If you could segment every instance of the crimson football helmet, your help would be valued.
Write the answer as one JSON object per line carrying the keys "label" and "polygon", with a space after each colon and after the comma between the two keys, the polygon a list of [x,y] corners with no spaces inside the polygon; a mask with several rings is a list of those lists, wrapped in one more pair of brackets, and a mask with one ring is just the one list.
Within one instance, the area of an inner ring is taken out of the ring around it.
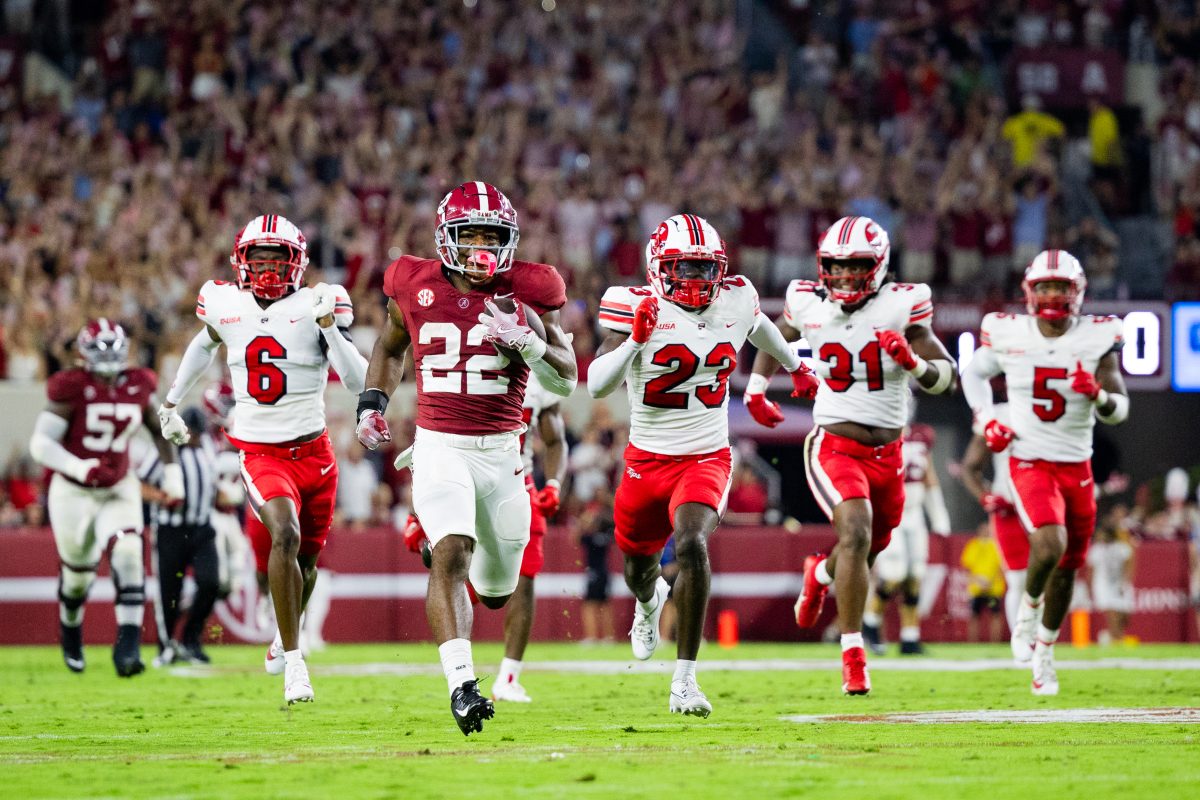
{"label": "crimson football helmet", "polygon": [[[832,300],[842,305],[856,305],[878,292],[887,273],[890,259],[890,242],[888,234],[879,224],[867,217],[853,216],[840,219],[833,224],[822,237],[818,246],[817,255],[819,280]],[[832,270],[838,261],[858,261],[869,260],[873,266],[849,286],[844,285],[850,278],[843,274],[835,274]]]}
{"label": "crimson football helmet", "polygon": [[[480,181],[471,181],[462,184],[450,191],[441,201],[437,210],[438,223],[435,232],[436,249],[440,260],[446,268],[479,278],[484,278],[510,269],[514,261],[519,237],[517,214],[507,197],[494,186]],[[463,245],[470,253],[470,258],[460,261],[459,237],[462,230],[471,227],[494,228],[500,237],[497,245]],[[462,261],[472,261],[476,267],[470,270]],[[490,258],[475,258],[479,253],[490,254]]]}
{"label": "crimson football helmet", "polygon": [[220,426],[228,428],[230,415],[236,403],[233,387],[229,383],[222,381],[214,381],[205,388],[202,397],[202,402],[204,410],[212,422]]}
{"label": "crimson football helmet", "polygon": [[[1025,270],[1022,286],[1026,301],[1028,314],[1050,320],[1056,320],[1079,314],[1084,297],[1087,283],[1083,268],[1076,258],[1064,250],[1047,250],[1037,255]],[[1048,281],[1061,281],[1069,284],[1067,291],[1056,296],[1038,296],[1034,288],[1036,284]]]}
{"label": "crimson football helmet", "polygon": [[[302,276],[309,262],[305,237],[296,225],[280,215],[269,214],[255,217],[237,234],[230,259],[237,276],[237,285],[244,290],[249,289],[255,297],[270,300],[281,299],[300,288]],[[249,259],[249,250],[257,248],[270,248],[278,253],[278,257]]]}
{"label": "crimson football helmet", "polygon": [[126,368],[130,344],[127,334],[121,325],[102,317],[88,322],[76,337],[76,348],[87,370],[108,377],[116,376]]}
{"label": "crimson football helmet", "polygon": [[651,289],[661,297],[685,308],[700,309],[712,303],[718,295],[728,267],[725,243],[712,225],[696,215],[680,214],[670,217],[659,225],[646,247],[647,273]]}

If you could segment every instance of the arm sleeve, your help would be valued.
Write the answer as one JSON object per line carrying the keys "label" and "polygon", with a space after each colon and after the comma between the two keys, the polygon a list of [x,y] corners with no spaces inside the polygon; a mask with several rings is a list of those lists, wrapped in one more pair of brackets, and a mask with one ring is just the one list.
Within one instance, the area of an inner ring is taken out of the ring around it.
{"label": "arm sleeve", "polygon": [[[320,330],[327,347],[326,356],[347,389],[356,395],[365,390],[365,376],[368,364],[367,360],[355,347],[348,332],[339,327],[335,324]],[[335,310],[335,321],[338,314]]]}
{"label": "arm sleeve", "polygon": [[976,350],[969,363],[960,376],[961,385],[968,404],[980,422],[984,422],[992,417],[992,392],[990,380],[1001,372],[1000,364],[990,346],[985,346]]}
{"label": "arm sleeve", "polygon": [[183,355],[174,381],[166,394],[165,401],[177,406],[209,367],[220,344],[212,339],[207,329],[202,329],[190,342]]}
{"label": "arm sleeve", "polygon": [[801,364],[800,358],[785,339],[779,329],[763,315],[759,313],[756,318],[755,324],[748,336],[749,341],[757,348],[769,355],[781,364],[789,372],[794,372]]}
{"label": "arm sleeve", "polygon": [[50,411],[43,411],[36,420],[29,447],[30,453],[38,463],[81,483],[85,481],[92,464],[78,457],[66,450],[61,443],[68,429],[68,421]]}
{"label": "arm sleeve", "polygon": [[615,349],[594,359],[588,368],[588,391],[595,398],[605,397],[614,391],[626,377],[633,361],[645,346],[639,346],[630,339],[626,339]]}

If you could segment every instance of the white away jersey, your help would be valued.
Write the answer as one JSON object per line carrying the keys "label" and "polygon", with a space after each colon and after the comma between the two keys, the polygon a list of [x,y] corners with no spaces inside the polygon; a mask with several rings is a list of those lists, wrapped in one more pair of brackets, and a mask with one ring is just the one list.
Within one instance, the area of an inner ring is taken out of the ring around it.
{"label": "white away jersey", "polygon": [[530,371],[527,382],[523,402],[523,421],[527,429],[521,436],[522,457],[526,475],[531,475],[533,470],[533,450],[531,432],[537,427],[541,412],[558,404],[562,398],[544,388],[533,371]]}
{"label": "white away jersey", "polygon": [[[306,286],[262,309],[252,294],[226,281],[208,281],[201,289],[197,302],[197,317],[216,332],[225,345],[236,400],[231,435],[245,441],[271,443],[285,442],[326,428],[324,396],[329,368],[321,332],[312,315],[313,291]],[[349,297],[343,287],[336,286],[335,326],[348,328],[353,318]]]}
{"label": "white away jersey", "polygon": [[1092,454],[1093,404],[1088,398],[1071,390],[1069,376],[1080,362],[1084,370],[1094,374],[1102,357],[1122,346],[1123,323],[1116,317],[1079,316],[1063,336],[1047,338],[1038,330],[1036,317],[1022,314],[990,313],[981,324],[981,353],[989,347],[1001,372],[1005,374],[1011,427],[1018,434],[1009,450],[1013,457],[1026,460],[1042,460],[1077,463],[1090,459]]}
{"label": "white away jersey", "polygon": [[[757,292],[748,280],[737,276],[726,279],[714,302],[701,312],[688,311],[660,297],[657,327],[643,351],[634,359],[626,382],[631,406],[630,443],[643,450],[664,455],[685,455],[713,452],[728,446],[728,379],[736,367],[738,352],[748,336],[761,319]],[[609,287],[601,301],[599,317],[602,327],[624,334],[631,333],[634,310],[643,299],[653,295],[649,287]]]}
{"label": "white away jersey", "polygon": [[887,283],[860,308],[850,313],[844,312],[839,304],[826,299],[818,282],[797,280],[790,283],[786,292],[784,316],[789,325],[801,332],[811,347],[818,372],[823,380],[817,395],[813,412],[815,424],[823,426],[847,421],[875,427],[902,428],[908,420],[910,396],[908,374],[883,351],[875,335],[877,331],[888,329],[902,333],[911,325],[931,326],[933,313],[930,288],[924,284]]}

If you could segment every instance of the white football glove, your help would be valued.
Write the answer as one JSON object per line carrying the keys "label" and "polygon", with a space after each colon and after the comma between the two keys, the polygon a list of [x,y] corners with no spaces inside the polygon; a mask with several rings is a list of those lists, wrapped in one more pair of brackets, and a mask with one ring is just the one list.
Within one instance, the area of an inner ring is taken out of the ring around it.
{"label": "white football glove", "polygon": [[334,313],[336,302],[336,293],[332,286],[322,282],[312,287],[313,293],[313,305],[312,312],[314,320],[318,321]]}
{"label": "white football glove", "polygon": [[496,344],[515,350],[523,352],[529,347],[531,340],[537,338],[532,329],[521,323],[517,309],[510,313],[500,310],[490,297],[483,301],[487,311],[479,315],[478,321],[485,326],[484,340]]}
{"label": "white football glove", "polygon": [[163,438],[176,445],[186,444],[191,438],[186,424],[178,413],[176,407],[168,408],[164,405],[159,405],[158,416]]}
{"label": "white football glove", "polygon": [[185,496],[184,478],[181,465],[177,463],[163,464],[163,473],[160,488],[171,501],[178,502],[184,500]]}

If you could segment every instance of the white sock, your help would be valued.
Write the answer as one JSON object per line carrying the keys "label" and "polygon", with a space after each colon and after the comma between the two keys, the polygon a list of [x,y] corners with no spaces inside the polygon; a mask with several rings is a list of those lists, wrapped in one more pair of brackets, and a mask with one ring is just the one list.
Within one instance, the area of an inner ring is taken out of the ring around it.
{"label": "white sock", "polygon": [[1052,646],[1058,640],[1060,629],[1049,629],[1044,626],[1039,624],[1037,632],[1037,644],[1040,645]]}
{"label": "white sock", "polygon": [[864,612],[862,621],[864,626],[868,626],[876,628],[880,627],[882,620],[881,615],[875,612],[869,611]]}
{"label": "white sock", "polygon": [[1021,602],[1022,608],[1034,609],[1035,610],[1041,607],[1042,599],[1040,595],[1036,598],[1032,596],[1027,592],[1023,592]]}
{"label": "white sock", "polygon": [[676,665],[672,681],[683,681],[689,678],[694,678],[695,676],[697,662],[694,660],[677,659]]}
{"label": "white sock", "polygon": [[654,586],[655,591],[649,601],[643,602],[638,599],[638,605],[642,612],[647,615],[651,614],[657,610],[659,603],[658,591],[659,587],[659,581],[665,581],[660,575]]}
{"label": "white sock", "polygon": [[302,651],[299,649],[295,649],[297,650],[285,651],[284,656],[286,665],[290,666],[303,661]]}
{"label": "white sock", "polygon": [[864,648],[864,640],[861,632],[854,632],[850,633],[845,633],[841,634],[841,641],[842,651],[844,652],[853,648]]}
{"label": "white sock", "polygon": [[1006,590],[1004,602],[1006,617],[1010,630],[1015,627],[1016,622],[1024,589],[1026,570],[1005,570]]}
{"label": "white sock", "polygon": [[276,649],[280,650],[284,650],[280,632],[277,630],[273,641],[273,645]]}
{"label": "white sock", "polygon": [[499,674],[496,682],[502,684],[519,682],[519,676],[524,662],[512,659],[506,657],[502,659],[500,666]]}
{"label": "white sock", "polygon": [[900,635],[901,642],[920,642],[920,628],[917,626],[905,626],[901,628]]}
{"label": "white sock", "polygon": [[448,683],[450,693],[468,681],[476,679],[473,669],[473,663],[470,640],[462,638],[456,638],[443,643],[438,648],[444,674]]}
{"label": "white sock", "polygon": [[822,559],[814,570],[816,579],[821,585],[828,586],[833,583],[833,578],[829,573],[827,569],[827,559]]}

